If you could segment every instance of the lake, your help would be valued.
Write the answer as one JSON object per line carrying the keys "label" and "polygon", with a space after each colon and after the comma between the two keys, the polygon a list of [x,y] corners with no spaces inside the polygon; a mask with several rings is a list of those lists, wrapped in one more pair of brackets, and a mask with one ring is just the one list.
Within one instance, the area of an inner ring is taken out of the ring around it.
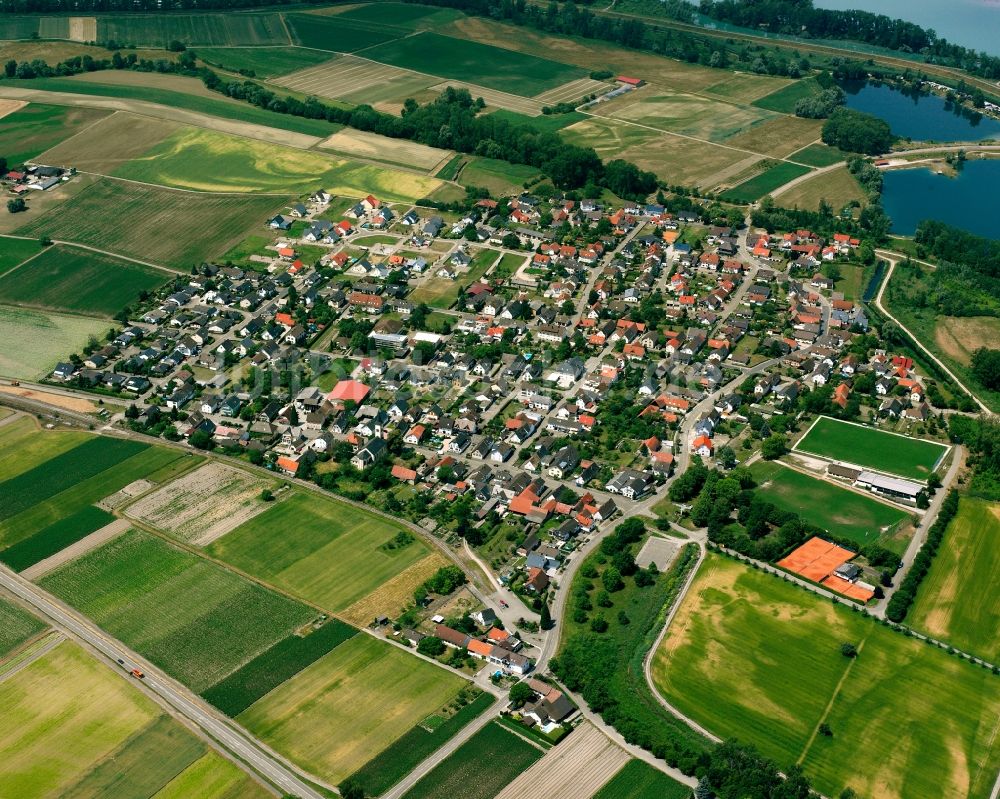
{"label": "lake", "polygon": [[902,235],[913,235],[918,223],[925,219],[935,219],[993,239],[1000,239],[1000,210],[994,200],[1000,181],[1000,160],[971,160],[966,162],[956,177],[938,174],[926,168],[884,171],[882,202],[885,212],[893,221],[892,231]]}
{"label": "lake", "polygon": [[947,103],[944,98],[931,94],[912,94],[888,85],[854,81],[841,84],[847,94],[847,107],[880,117],[885,120],[896,135],[917,140],[931,140],[941,142],[977,141],[989,138],[1000,138],[1000,120],[983,116],[963,107]]}
{"label": "lake", "polygon": [[940,36],[953,43],[987,52],[993,55],[1000,55],[1000,38],[996,35],[1000,28],[1000,3],[995,0],[877,0],[815,0],[815,7],[839,10],[861,9],[895,18],[901,18],[933,30]]}

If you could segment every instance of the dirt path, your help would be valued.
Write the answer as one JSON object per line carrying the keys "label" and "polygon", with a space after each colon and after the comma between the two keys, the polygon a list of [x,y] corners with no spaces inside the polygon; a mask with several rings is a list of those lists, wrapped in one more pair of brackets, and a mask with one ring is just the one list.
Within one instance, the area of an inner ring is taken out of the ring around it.
{"label": "dirt path", "polygon": [[41,561],[21,572],[21,577],[30,580],[35,580],[62,565],[100,546],[125,532],[131,526],[128,520],[118,519],[69,546],[52,556]]}

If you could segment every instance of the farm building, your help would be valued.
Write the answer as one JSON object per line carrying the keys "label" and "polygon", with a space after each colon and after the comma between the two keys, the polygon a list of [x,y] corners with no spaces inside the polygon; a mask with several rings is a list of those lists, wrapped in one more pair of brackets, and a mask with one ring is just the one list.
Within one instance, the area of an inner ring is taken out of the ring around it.
{"label": "farm building", "polygon": [[640,78],[631,77],[623,75],[616,76],[616,81],[622,84],[633,87],[638,88],[645,85],[645,81]]}
{"label": "farm building", "polygon": [[370,390],[368,386],[358,381],[346,379],[338,382],[331,392],[327,396],[328,400],[352,401],[358,403],[362,401],[368,394]]}
{"label": "farm building", "polygon": [[858,476],[856,482],[858,486],[879,494],[912,502],[916,501],[917,497],[924,488],[921,484],[915,482],[893,477],[886,476],[868,471],[862,471]]}

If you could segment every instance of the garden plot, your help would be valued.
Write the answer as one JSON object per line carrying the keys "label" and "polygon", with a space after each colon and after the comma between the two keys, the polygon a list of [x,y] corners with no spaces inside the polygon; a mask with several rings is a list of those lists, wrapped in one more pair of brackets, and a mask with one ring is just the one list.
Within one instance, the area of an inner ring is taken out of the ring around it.
{"label": "garden plot", "polygon": [[126,512],[129,517],[165,531],[186,542],[201,546],[207,545],[264,511],[269,506],[260,497],[262,491],[271,485],[271,481],[219,463],[210,463],[168,484],[132,505]]}

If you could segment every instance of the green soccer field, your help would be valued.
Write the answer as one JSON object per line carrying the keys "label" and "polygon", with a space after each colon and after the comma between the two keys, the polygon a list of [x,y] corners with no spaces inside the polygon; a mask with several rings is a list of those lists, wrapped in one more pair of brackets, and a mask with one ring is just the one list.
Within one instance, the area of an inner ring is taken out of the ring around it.
{"label": "green soccer field", "polygon": [[912,479],[925,480],[933,472],[947,451],[947,446],[935,442],[903,436],[826,417],[819,417],[803,438],[795,446],[794,450]]}
{"label": "green soccer field", "polygon": [[751,472],[758,483],[757,493],[781,509],[798,513],[804,520],[822,527],[834,535],[854,541],[860,546],[877,542],[900,553],[905,549],[909,536],[901,538],[895,535],[908,516],[905,511],[843,487],[815,478],[774,462],[759,461],[751,466]]}
{"label": "green soccer field", "polygon": [[[737,562],[710,552],[651,664],[654,683],[669,702],[716,734],[753,744],[784,769],[799,761],[816,789],[832,797],[849,785],[861,796],[890,796],[905,799],[941,796],[987,799],[1000,764],[1000,679],[989,671],[949,656],[945,651],[896,632],[839,605],[835,606],[773,575],[752,570]],[[853,660],[839,653],[842,642],[854,643],[860,654]],[[832,736],[817,734],[820,723],[829,724]]]}
{"label": "green soccer field", "polygon": [[317,615],[313,609],[264,588],[198,556],[176,548],[151,535],[133,530],[42,577],[40,584],[194,690],[200,692],[220,680]]}
{"label": "green soccer field", "polygon": [[334,612],[346,609],[428,554],[428,547],[415,536],[408,545],[398,548],[384,547],[402,528],[378,516],[342,503],[310,494],[299,493],[275,505],[213,543],[208,550],[210,554],[250,574]]}
{"label": "green soccer field", "polygon": [[949,526],[928,574],[921,584],[907,622],[916,628],[993,662],[1000,660],[1000,582],[996,579],[1000,571],[1000,504],[964,496],[960,501],[959,512]]}

